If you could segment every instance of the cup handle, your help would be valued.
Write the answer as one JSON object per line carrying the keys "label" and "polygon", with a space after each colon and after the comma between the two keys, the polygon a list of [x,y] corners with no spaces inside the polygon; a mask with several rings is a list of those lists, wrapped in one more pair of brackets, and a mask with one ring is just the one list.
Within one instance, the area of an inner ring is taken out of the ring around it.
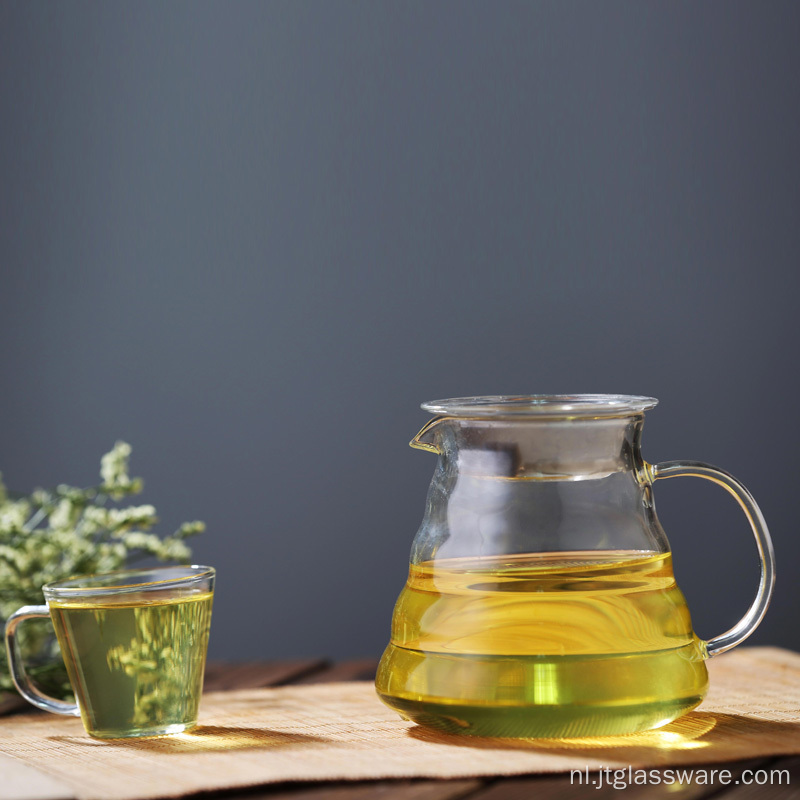
{"label": "cup handle", "polygon": [[5,640],[9,666],[14,684],[21,695],[30,703],[43,710],[59,714],[73,716],[80,716],[79,707],[75,704],[64,702],[48,696],[40,692],[31,681],[25,670],[16,635],[16,630],[19,624],[27,619],[44,618],[51,619],[47,605],[40,606],[23,606],[8,618],[5,629]]}
{"label": "cup handle", "polygon": [[709,658],[722,653],[738,645],[752,633],[762,620],[771,599],[775,580],[775,564],[773,546],[765,520],[753,496],[745,486],[729,473],[706,463],[694,461],[667,461],[649,467],[653,480],[682,476],[700,477],[720,485],[734,497],[746,515],[753,531],[761,563],[761,574],[757,594],[747,613],[729,630],[705,643]]}

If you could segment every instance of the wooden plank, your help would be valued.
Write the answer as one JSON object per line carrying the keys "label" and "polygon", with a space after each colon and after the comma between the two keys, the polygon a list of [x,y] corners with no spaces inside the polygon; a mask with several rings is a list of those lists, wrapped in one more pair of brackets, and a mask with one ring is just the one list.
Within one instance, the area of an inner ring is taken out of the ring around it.
{"label": "wooden plank", "polygon": [[[316,784],[303,784],[290,787],[278,787],[271,789],[242,793],[218,795],[219,800],[280,800],[460,800],[464,798],[472,798],[476,790],[480,789],[484,782],[480,780],[442,780],[438,781],[424,780],[399,780],[393,781],[358,782],[343,782]],[[209,800],[215,795],[209,795]]]}
{"label": "wooden plank", "polygon": [[209,685],[214,683],[217,679],[229,665],[224,662],[214,661],[212,662],[207,662],[205,667],[204,680],[204,688],[207,688]]}
{"label": "wooden plank", "polygon": [[329,663],[322,659],[304,659],[300,660],[274,662],[214,663],[207,669],[204,687],[204,691],[224,691],[240,689],[248,689],[285,684],[326,669]]}
{"label": "wooden plank", "polygon": [[340,662],[330,665],[323,670],[312,672],[291,682],[301,684],[360,680],[369,681],[374,681],[378,663],[378,659],[367,658]]}
{"label": "wooden plank", "polygon": [[9,692],[0,692],[0,716],[7,714],[14,713],[21,710],[31,710],[31,706],[20,695],[15,692],[7,691]]}
{"label": "wooden plank", "polygon": [[752,772],[746,776],[739,775],[738,783],[731,785],[721,796],[721,800],[781,800],[800,797],[800,757],[784,757],[772,760],[759,766],[751,767]]}

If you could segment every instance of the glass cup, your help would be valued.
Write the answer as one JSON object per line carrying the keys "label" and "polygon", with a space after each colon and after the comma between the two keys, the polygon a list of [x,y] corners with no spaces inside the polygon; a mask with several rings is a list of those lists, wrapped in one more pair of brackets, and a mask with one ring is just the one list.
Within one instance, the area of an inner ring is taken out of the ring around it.
{"label": "glass cup", "polygon": [[[129,738],[178,733],[195,726],[202,688],[211,617],[215,572],[211,567],[194,565],[130,570],[72,578],[43,586],[47,606],[23,606],[7,620],[5,638],[12,678],[21,695],[33,705],[50,712],[81,717],[88,735],[98,738]],[[42,617],[51,618],[78,705],[57,700],[41,693],[26,676],[16,631],[23,620]]]}

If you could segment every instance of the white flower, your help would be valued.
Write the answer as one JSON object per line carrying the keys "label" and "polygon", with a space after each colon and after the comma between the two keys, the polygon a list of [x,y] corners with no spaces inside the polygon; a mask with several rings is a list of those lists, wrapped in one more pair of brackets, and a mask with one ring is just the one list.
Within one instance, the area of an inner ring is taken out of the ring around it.
{"label": "white flower", "polygon": [[191,552],[190,548],[182,541],[174,539],[168,539],[164,540],[159,540],[156,552],[157,557],[162,560],[172,560],[180,562],[189,559]]}
{"label": "white flower", "polygon": [[57,529],[71,527],[74,523],[74,512],[73,505],[69,499],[63,499],[58,502],[55,508],[50,514],[49,519],[49,527],[52,529]]}
{"label": "white flower", "polygon": [[0,558],[18,572],[23,572],[28,567],[29,561],[27,554],[17,549],[4,545],[0,545]]}
{"label": "white flower", "polygon": [[139,531],[131,531],[121,534],[122,541],[127,549],[142,549],[154,552],[162,542],[157,535]]}
{"label": "white flower", "polygon": [[131,452],[131,445],[118,440],[111,451],[102,456],[100,473],[104,486],[111,488],[126,488],[130,486],[131,482],[128,472],[128,462]]}
{"label": "white flower", "polygon": [[139,506],[132,506],[125,509],[109,509],[107,516],[107,527],[129,526],[134,525],[146,527],[153,524],[156,520],[155,516],[156,512],[154,505],[143,505]]}
{"label": "white flower", "polygon": [[0,531],[6,531],[16,529],[21,529],[24,525],[30,513],[30,505],[25,501],[18,501],[16,502],[6,502],[0,506]]}
{"label": "white flower", "polygon": [[85,535],[89,535],[98,531],[109,527],[109,510],[102,507],[89,505],[84,509],[81,521],[81,530]]}

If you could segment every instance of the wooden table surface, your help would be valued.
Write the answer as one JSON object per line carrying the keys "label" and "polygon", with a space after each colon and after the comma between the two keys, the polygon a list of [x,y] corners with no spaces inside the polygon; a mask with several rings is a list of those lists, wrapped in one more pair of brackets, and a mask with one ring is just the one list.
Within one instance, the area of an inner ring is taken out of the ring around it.
{"label": "wooden table surface", "polygon": [[[718,769],[728,769],[733,773],[732,782],[726,786],[719,783],[704,785],[696,783],[640,786],[628,786],[623,790],[608,786],[571,785],[569,775],[451,780],[397,780],[288,784],[243,791],[203,794],[209,800],[353,800],[453,800],[464,798],[471,800],[538,800],[582,798],[634,800],[639,797],[692,799],[709,798],[731,800],[789,798],[800,798],[800,757],[782,757],[712,765]],[[335,663],[319,659],[273,662],[256,662],[231,664],[209,663],[206,675],[205,691],[221,691],[281,685],[356,680],[373,681],[377,662],[373,660],[360,660]],[[789,783],[759,785],[734,782],[747,770],[789,770]]]}

